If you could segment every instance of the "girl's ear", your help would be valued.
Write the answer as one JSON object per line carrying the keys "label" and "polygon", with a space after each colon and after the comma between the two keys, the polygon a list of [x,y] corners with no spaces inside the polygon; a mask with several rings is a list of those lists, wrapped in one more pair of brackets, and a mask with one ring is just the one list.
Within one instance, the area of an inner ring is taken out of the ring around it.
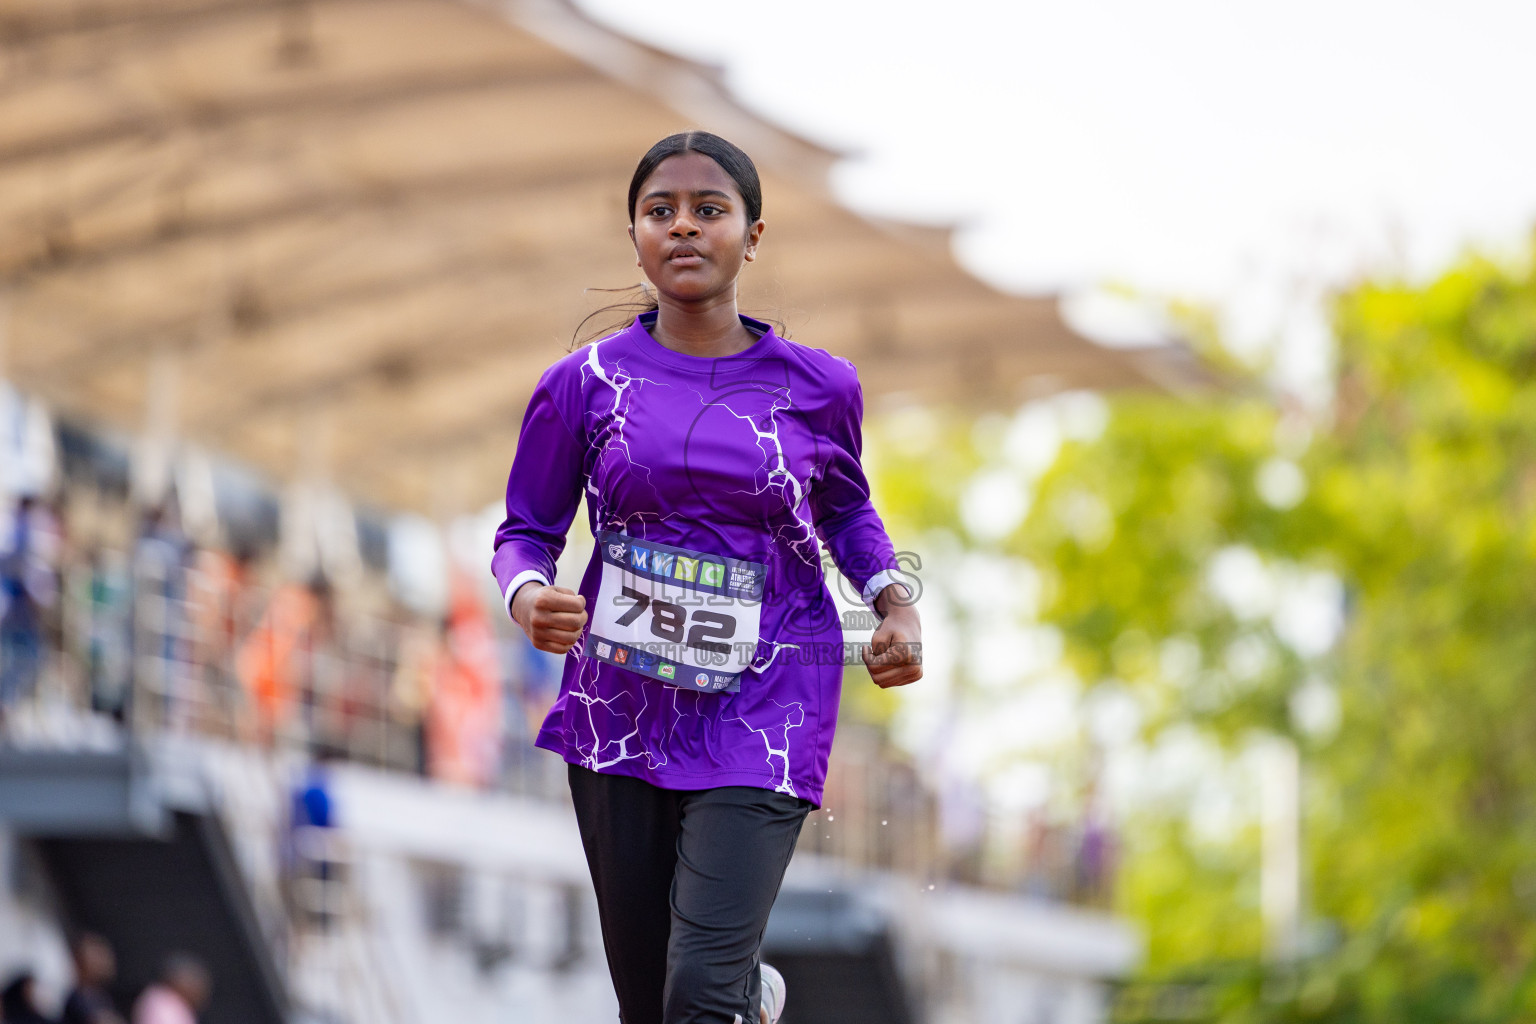
{"label": "girl's ear", "polygon": [[747,234],[744,258],[747,263],[755,260],[756,250],[766,226],[764,221],[759,219],[749,228]]}
{"label": "girl's ear", "polygon": [[639,255],[638,246],[635,236],[634,226],[632,222],[627,229],[629,237],[636,253],[636,263],[637,267],[644,267]]}

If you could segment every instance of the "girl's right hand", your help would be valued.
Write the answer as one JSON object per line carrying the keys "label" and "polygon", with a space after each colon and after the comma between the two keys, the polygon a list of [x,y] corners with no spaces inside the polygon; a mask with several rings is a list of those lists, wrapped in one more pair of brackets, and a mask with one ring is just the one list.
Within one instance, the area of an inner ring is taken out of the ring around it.
{"label": "girl's right hand", "polygon": [[568,588],[531,581],[519,588],[514,596],[511,612],[513,618],[524,630],[534,647],[550,653],[564,655],[580,640],[582,631],[588,619],[584,598]]}

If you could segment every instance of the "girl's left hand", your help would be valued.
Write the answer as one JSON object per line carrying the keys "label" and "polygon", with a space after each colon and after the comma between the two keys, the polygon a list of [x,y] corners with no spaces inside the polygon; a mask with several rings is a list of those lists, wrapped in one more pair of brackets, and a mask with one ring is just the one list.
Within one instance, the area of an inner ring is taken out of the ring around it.
{"label": "girl's left hand", "polygon": [[868,644],[862,648],[861,655],[876,685],[885,688],[907,685],[921,678],[921,628],[918,615],[904,586],[900,584],[890,584],[877,599],[877,607],[886,613]]}

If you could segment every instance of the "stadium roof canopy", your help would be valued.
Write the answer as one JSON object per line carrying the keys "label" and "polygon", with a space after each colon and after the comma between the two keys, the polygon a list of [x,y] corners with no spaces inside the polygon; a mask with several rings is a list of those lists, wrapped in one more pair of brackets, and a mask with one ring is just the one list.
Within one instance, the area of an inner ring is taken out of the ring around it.
{"label": "stadium roof canopy", "polygon": [[0,0],[0,284],[7,321],[4,374],[65,412],[136,430],[146,422],[147,395],[173,393],[177,433],[286,477],[318,458],[347,490],[383,504],[440,512],[445,489],[467,508],[499,492],[529,389],[542,369],[565,352],[583,315],[612,297],[584,290],[637,283],[622,198],[635,160],[658,137],[689,126],[715,129],[748,149],[764,174],[768,228],[759,262],[747,271],[743,309],[783,319],[793,337],[854,359],[869,397],[1003,405],[1064,387],[1174,386],[1193,375],[1187,355],[1174,346],[1129,352],[1099,348],[1064,325],[1054,300],[1011,297],[985,286],[955,265],[946,231],[875,222],[837,205],[826,184],[836,154],[759,119],[730,98],[717,71],[649,48],[591,22],[562,0],[475,4],[462,0]]}

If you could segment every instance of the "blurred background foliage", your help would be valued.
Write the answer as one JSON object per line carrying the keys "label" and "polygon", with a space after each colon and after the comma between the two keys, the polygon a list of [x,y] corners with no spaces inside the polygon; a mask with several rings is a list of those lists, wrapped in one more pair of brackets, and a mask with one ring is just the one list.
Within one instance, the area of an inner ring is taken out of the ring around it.
{"label": "blurred background foliage", "polygon": [[[1335,393],[1325,409],[1307,409],[1270,393],[1258,372],[1215,395],[1191,399],[1141,395],[1113,397],[1104,429],[1092,439],[1067,440],[1032,486],[1027,514],[1005,537],[967,545],[1026,560],[1040,574],[1037,618],[1061,631],[1063,657],[1088,695],[1106,686],[1135,695],[1142,743],[1181,729],[1233,753],[1256,736],[1288,736],[1301,752],[1305,923],[1297,952],[1283,958],[1265,954],[1259,911],[1259,826],[1251,822],[1214,841],[1194,827],[1187,808],[1148,800],[1123,812],[1116,905],[1143,925],[1150,944],[1142,984],[1194,997],[1121,1001],[1119,1020],[1467,1022],[1536,1020],[1536,480],[1536,236],[1525,254],[1467,257],[1432,283],[1370,280],[1335,297]],[[876,482],[898,532],[953,524],[957,497],[988,456],[959,420],[935,423],[932,450],[958,454],[937,460],[880,444]],[[1310,628],[1262,600],[1223,599],[1222,577],[1236,572],[1286,591],[1338,592],[1342,629]]]}

